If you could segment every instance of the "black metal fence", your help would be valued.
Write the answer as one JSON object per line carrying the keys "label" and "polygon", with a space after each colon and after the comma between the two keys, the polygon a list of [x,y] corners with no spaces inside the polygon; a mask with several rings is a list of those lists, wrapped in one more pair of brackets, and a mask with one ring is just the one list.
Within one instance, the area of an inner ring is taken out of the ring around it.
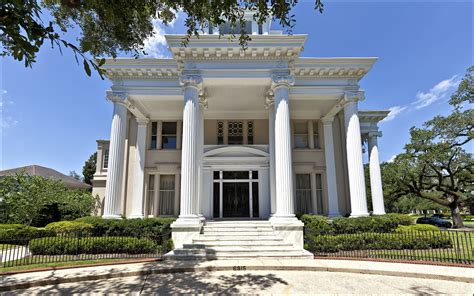
{"label": "black metal fence", "polygon": [[383,233],[368,232],[363,233],[323,234],[311,228],[305,228],[305,248],[310,251],[316,256],[323,257],[350,258],[367,258],[412,261],[427,261],[444,262],[466,264],[474,264],[474,233],[466,231],[441,230],[439,231],[406,231]]}
{"label": "black metal fence", "polygon": [[161,258],[166,253],[172,249],[171,232],[169,230],[164,233],[138,236],[105,236],[99,237],[85,236],[79,233],[74,233],[36,238],[4,238],[0,237],[0,260],[2,268],[24,265],[55,263],[75,261],[89,261],[109,259],[157,258]]}

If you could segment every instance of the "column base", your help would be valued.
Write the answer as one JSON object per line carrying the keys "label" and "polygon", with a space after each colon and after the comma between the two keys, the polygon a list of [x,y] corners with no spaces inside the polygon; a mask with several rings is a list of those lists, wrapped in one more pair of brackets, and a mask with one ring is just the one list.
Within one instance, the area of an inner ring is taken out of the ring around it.
{"label": "column base", "polygon": [[107,215],[103,215],[102,218],[105,219],[122,219],[122,216],[121,215],[109,214]]}
{"label": "column base", "polygon": [[386,215],[386,212],[384,211],[382,212],[373,212],[372,215]]}
{"label": "column base", "polygon": [[369,216],[369,213],[351,213],[350,218],[362,217],[366,217]]}
{"label": "column base", "polygon": [[128,217],[126,218],[131,219],[143,219],[144,217],[144,215],[140,214],[133,214]]}
{"label": "column base", "polygon": [[187,216],[181,216],[174,222],[170,225],[172,232],[172,237],[174,248],[182,248],[184,244],[191,244],[195,238],[198,238],[200,234],[203,225],[203,221],[196,215],[191,215]]}
{"label": "column base", "polygon": [[304,244],[303,233],[304,223],[297,219],[294,215],[283,216],[279,216],[273,215],[269,220],[272,225],[275,232],[279,237],[283,238],[284,242],[290,243],[297,249],[304,249]]}

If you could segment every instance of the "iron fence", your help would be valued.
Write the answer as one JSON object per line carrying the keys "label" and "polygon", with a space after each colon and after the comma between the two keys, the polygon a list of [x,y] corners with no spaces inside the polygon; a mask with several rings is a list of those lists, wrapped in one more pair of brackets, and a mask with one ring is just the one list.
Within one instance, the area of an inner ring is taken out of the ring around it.
{"label": "iron fence", "polygon": [[304,236],[305,244],[305,248],[318,257],[353,258],[385,259],[392,260],[415,261],[426,261],[443,262],[474,265],[474,233],[467,231],[439,230],[440,231],[406,231],[383,233],[370,232],[356,233],[323,234],[314,229],[306,227]]}
{"label": "iron fence", "polygon": [[110,259],[159,258],[172,249],[171,231],[170,230],[159,234],[155,233],[136,236],[103,236],[97,237],[84,235],[80,233],[73,233],[42,237],[40,238],[20,238],[22,237],[10,238],[0,237],[0,261],[3,268],[23,265],[57,263],[75,261],[88,261]]}

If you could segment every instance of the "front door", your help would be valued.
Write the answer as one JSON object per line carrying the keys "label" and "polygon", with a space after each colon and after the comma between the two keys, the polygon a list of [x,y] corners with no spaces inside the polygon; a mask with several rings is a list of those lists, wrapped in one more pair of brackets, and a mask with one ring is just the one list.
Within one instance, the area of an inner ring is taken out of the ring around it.
{"label": "front door", "polygon": [[237,183],[223,183],[223,218],[234,217],[250,217],[250,212],[249,189],[249,183],[235,182]]}

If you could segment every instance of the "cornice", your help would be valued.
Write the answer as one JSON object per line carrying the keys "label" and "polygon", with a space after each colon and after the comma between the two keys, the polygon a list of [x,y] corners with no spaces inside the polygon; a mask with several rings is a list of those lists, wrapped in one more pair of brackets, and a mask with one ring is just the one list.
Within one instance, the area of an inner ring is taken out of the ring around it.
{"label": "cornice", "polygon": [[295,60],[292,73],[299,78],[337,78],[354,79],[358,81],[364,77],[369,72],[373,65],[378,59],[370,56],[369,58],[300,58]]}
{"label": "cornice", "polygon": [[359,118],[361,122],[374,122],[376,123],[382,121],[383,119],[387,117],[390,112],[389,110],[359,110],[358,113]]}

